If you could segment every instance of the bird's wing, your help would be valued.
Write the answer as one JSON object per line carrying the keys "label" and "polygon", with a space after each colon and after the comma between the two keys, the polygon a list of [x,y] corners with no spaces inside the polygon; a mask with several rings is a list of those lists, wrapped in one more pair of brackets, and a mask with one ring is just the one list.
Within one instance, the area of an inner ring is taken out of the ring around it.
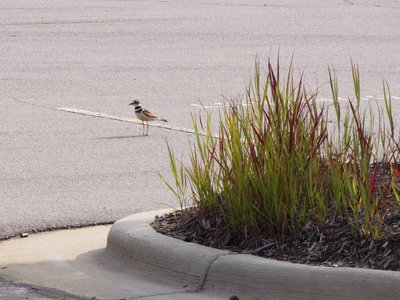
{"label": "bird's wing", "polygon": [[144,108],[143,107],[143,112],[146,117],[154,119],[160,118],[159,117],[155,115],[148,110]]}
{"label": "bird's wing", "polygon": [[157,119],[158,117],[147,109],[145,108],[143,108],[143,113],[146,117],[154,119]]}
{"label": "bird's wing", "polygon": [[165,122],[169,122],[167,120],[159,117],[155,115],[146,109],[143,109],[143,114],[148,118],[152,120],[157,120]]}

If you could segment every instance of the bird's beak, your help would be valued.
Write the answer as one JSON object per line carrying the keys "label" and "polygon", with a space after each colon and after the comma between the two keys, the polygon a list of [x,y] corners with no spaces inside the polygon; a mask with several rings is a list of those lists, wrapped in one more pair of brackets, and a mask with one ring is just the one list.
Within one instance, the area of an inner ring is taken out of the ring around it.
{"label": "bird's beak", "polygon": [[134,103],[133,102],[128,105],[133,105]]}

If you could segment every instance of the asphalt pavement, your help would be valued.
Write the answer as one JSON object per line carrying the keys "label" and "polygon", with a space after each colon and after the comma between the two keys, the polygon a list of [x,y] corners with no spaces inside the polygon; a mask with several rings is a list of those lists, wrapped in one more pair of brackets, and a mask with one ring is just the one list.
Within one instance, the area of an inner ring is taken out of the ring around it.
{"label": "asphalt pavement", "polygon": [[[274,59],[279,52],[282,69],[286,69],[294,53],[294,70],[297,75],[304,71],[311,89],[321,86],[320,97],[329,99],[327,65],[334,66],[339,79],[340,97],[352,97],[350,57],[360,66],[363,99],[382,96],[382,79],[388,80],[393,97],[400,96],[400,4],[393,0],[326,1],[294,0],[260,0],[158,1],[22,0],[0,2],[0,202],[0,240],[25,232],[108,223],[133,213],[177,205],[174,198],[159,178],[160,173],[170,178],[168,167],[167,139],[178,155],[187,158],[188,143],[193,141],[193,134],[151,127],[148,137],[142,137],[140,125],[68,113],[58,108],[82,109],[123,118],[134,117],[133,109],[127,105],[134,99],[140,99],[143,105],[167,120],[172,126],[192,128],[191,113],[198,113],[200,103],[216,109],[224,97],[241,97],[252,75],[255,56],[264,64],[270,55]],[[393,103],[395,116],[400,114],[399,99]]]}
{"label": "asphalt pavement", "polygon": [[263,64],[271,53],[272,60],[280,52],[282,68],[286,69],[293,52],[295,71],[305,71],[311,89],[322,84],[321,97],[328,97],[327,64],[335,66],[339,80],[341,96],[348,97],[351,86],[350,56],[360,65],[363,96],[381,96],[382,78],[388,81],[394,96],[400,96],[400,77],[399,26],[400,6],[397,1],[244,1],[235,0],[225,1],[41,1],[1,1],[0,6],[0,91],[0,163],[2,170],[0,177],[1,204],[0,217],[0,240],[26,231],[110,222],[132,213],[174,205],[175,201],[160,179],[158,171],[168,177],[167,139],[178,154],[185,155],[191,134],[151,128],[149,137],[142,137],[140,125],[90,117],[49,109],[65,107],[105,113],[121,117],[134,117],[132,107],[127,105],[134,98],[141,99],[144,106],[170,121],[171,125],[192,128],[191,114],[200,111],[194,104],[212,105],[221,101],[223,96],[230,97],[241,95],[251,75],[256,55]]}

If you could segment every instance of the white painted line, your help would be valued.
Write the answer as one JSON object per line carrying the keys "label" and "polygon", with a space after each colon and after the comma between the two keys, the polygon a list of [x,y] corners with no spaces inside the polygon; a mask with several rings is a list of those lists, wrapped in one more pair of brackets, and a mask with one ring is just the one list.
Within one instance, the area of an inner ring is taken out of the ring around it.
{"label": "white painted line", "polygon": [[[228,106],[233,102],[227,102],[223,103],[219,102],[217,102],[210,105],[205,105],[193,103],[188,105],[201,109],[218,109],[222,107],[223,106]],[[246,102],[241,102],[241,105],[243,106],[247,106],[250,105]]]}
{"label": "white painted line", "polygon": [[[133,123],[142,125],[141,121],[136,119],[130,118],[119,117],[107,114],[85,110],[72,108],[62,107],[60,108],[53,108],[56,110],[61,111],[78,114],[87,116],[101,118],[118,121],[130,123]],[[161,128],[169,130],[178,131],[188,133],[194,133],[196,132],[192,129],[191,129],[180,127],[170,125],[166,125],[157,123],[149,123],[149,126]]]}
{"label": "white painted line", "polygon": [[[205,105],[194,103],[189,105],[200,109],[218,109],[222,107],[222,106],[226,106],[230,105],[231,102],[216,102],[210,105]],[[369,95],[361,98],[361,101],[363,101],[380,100],[378,101],[384,100],[384,96],[375,96]],[[333,102],[333,98],[328,98],[322,97],[315,100],[318,102]],[[339,101],[345,101],[345,102],[349,101],[349,98],[339,97],[338,98]],[[391,96],[392,101],[393,100],[400,100],[400,97],[396,96]],[[249,106],[248,102],[242,102],[241,105],[244,106]]]}
{"label": "white painted line", "polygon": [[198,104],[190,104],[190,106],[199,107],[199,108],[204,107],[202,105]]}
{"label": "white painted line", "polygon": [[200,109],[213,109],[216,107],[213,105],[207,105],[195,104],[191,104],[189,105]]}

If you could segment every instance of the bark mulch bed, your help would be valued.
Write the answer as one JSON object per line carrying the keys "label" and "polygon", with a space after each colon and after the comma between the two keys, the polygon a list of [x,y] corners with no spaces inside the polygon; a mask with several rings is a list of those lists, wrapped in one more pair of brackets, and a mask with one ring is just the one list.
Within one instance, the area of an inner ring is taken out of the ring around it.
{"label": "bark mulch bed", "polygon": [[348,224],[331,218],[327,225],[323,227],[311,224],[307,225],[299,235],[287,235],[280,239],[267,234],[254,237],[246,237],[242,234],[233,234],[220,217],[208,217],[201,216],[196,208],[191,208],[183,211],[179,211],[161,216],[157,216],[152,224],[153,228],[158,232],[178,239],[220,249],[225,249],[244,254],[251,254],[263,257],[296,263],[335,267],[353,267],[400,271],[400,210],[393,210],[385,216],[381,239],[375,241],[368,237],[357,235]]}

